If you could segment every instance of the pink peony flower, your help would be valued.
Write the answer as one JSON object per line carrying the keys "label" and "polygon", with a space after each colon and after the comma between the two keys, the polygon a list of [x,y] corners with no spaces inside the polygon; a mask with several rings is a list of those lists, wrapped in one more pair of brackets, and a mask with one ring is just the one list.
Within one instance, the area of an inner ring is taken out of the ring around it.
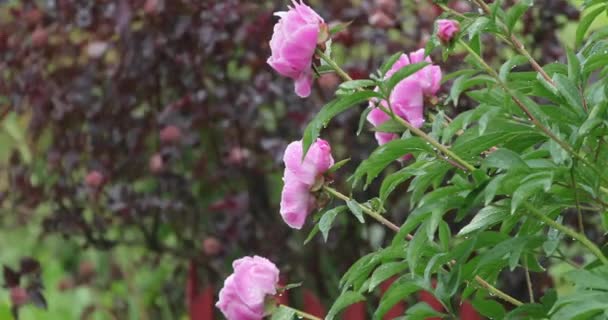
{"label": "pink peony flower", "polygon": [[[423,68],[414,74],[404,79],[395,86],[389,98],[390,102],[390,106],[396,115],[407,121],[415,127],[420,128],[424,122],[423,112],[424,100],[424,96],[434,96],[440,88],[442,74],[440,67],[432,64]],[[408,65],[425,61],[431,63],[430,57],[424,57],[424,49],[421,49],[408,55],[404,54],[400,57],[386,74],[386,78],[389,78],[402,68]],[[374,126],[379,126],[391,118],[377,107],[368,114],[367,120]],[[398,138],[397,134],[391,133],[375,132],[376,141],[381,145]],[[379,103],[386,108],[390,107],[386,100],[381,100]],[[369,106],[374,108],[378,101],[372,101]]]}
{"label": "pink peony flower", "polygon": [[300,4],[293,0],[293,6],[286,12],[276,12],[275,15],[281,17],[274,27],[274,32],[270,41],[271,55],[267,63],[280,74],[295,80],[295,91],[297,95],[304,98],[310,95],[313,80],[312,63],[312,59],[316,48],[319,35],[324,24],[324,20],[314,11],[300,0]]}
{"label": "pink peony flower", "polygon": [[328,142],[319,138],[310,148],[304,159],[302,159],[302,154],[303,150],[301,141],[296,141],[289,144],[285,151],[284,157],[285,169],[283,180],[284,184],[281,197],[280,212],[285,222],[291,227],[297,229],[301,229],[305,222],[307,217],[315,206],[315,198],[310,192],[319,177],[323,175],[334,163],[334,159],[331,155],[331,148]]}
{"label": "pink peony flower", "polygon": [[264,304],[266,297],[276,294],[276,289],[279,279],[279,270],[272,262],[265,258],[257,256],[251,257],[244,257],[233,262],[233,266],[234,272],[225,280],[224,285],[219,294],[219,299],[216,305],[228,320],[261,320],[264,316]]}
{"label": "pink peony flower", "polygon": [[446,43],[450,42],[453,38],[460,30],[460,26],[458,21],[446,19],[437,20],[437,35],[440,40]]}

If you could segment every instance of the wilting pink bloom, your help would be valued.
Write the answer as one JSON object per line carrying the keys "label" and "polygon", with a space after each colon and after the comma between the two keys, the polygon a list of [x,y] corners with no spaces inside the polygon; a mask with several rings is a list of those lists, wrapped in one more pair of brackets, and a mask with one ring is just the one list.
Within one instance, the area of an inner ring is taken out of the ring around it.
{"label": "wilting pink bloom", "polygon": [[[393,89],[389,97],[390,107],[396,115],[407,121],[413,126],[417,128],[421,127],[424,123],[423,110],[425,96],[434,96],[440,88],[442,74],[439,66],[430,64],[426,66],[412,75],[400,81]],[[385,78],[390,78],[398,71],[408,65],[425,61],[431,63],[430,57],[424,57],[424,49],[421,49],[408,55],[404,54],[398,59],[387,73]],[[389,109],[389,103],[385,100],[380,101],[372,101],[369,106],[375,108],[368,115],[367,120],[376,127],[391,119],[387,114],[375,106],[379,104],[385,108]],[[375,136],[379,144],[382,145],[399,137],[398,135],[391,133],[376,132]]]}
{"label": "wilting pink bloom", "polygon": [[279,279],[279,270],[272,262],[265,258],[257,256],[251,257],[244,257],[233,262],[233,266],[234,272],[225,280],[224,285],[219,294],[219,300],[216,305],[228,320],[261,320],[264,316],[264,302],[268,296],[272,296],[276,294],[276,289]]}
{"label": "wilting pink bloom", "polygon": [[334,164],[334,160],[331,154],[331,148],[328,142],[319,138],[316,142],[311,145],[305,157],[301,158],[303,150],[301,141],[296,141],[289,144],[285,151],[283,159],[286,167],[284,173],[284,186],[282,191],[280,207],[280,212],[285,222],[292,228],[299,229],[303,226],[308,216],[315,206],[315,198],[311,193],[311,189],[322,175]]}
{"label": "wilting pink bloom", "polygon": [[274,27],[274,32],[270,41],[271,55],[267,63],[280,74],[295,80],[295,91],[298,96],[302,97],[306,97],[310,95],[313,79],[312,64],[312,60],[322,28],[325,26],[324,21],[318,14],[300,0],[300,3],[293,0],[293,6],[286,12],[278,12],[274,13],[281,18]]}
{"label": "wilting pink bloom", "polygon": [[460,30],[460,26],[458,21],[447,19],[441,19],[437,21],[437,36],[441,41],[446,42],[450,42],[453,38]]}

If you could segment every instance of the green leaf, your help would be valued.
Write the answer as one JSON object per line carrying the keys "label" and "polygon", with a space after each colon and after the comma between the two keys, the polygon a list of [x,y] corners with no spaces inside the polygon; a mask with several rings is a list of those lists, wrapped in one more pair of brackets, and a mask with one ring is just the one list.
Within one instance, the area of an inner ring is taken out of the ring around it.
{"label": "green leaf", "polygon": [[424,302],[419,302],[412,306],[407,308],[406,313],[407,317],[405,318],[408,320],[418,320],[431,319],[442,318],[446,315],[437,311],[431,307],[431,306]]}
{"label": "green leaf", "polygon": [[415,155],[421,152],[432,152],[431,147],[421,139],[416,137],[412,137],[407,139],[399,139],[391,141],[377,148],[367,159],[362,162],[353,174],[354,184],[356,184],[358,180],[366,176],[366,186],[383,170],[385,169],[387,165],[396,160],[409,153],[414,153]]}
{"label": "green leaf", "polygon": [[372,131],[378,132],[393,133],[402,133],[408,129],[399,122],[393,119],[389,119],[383,123],[378,126],[372,128]]}
{"label": "green leaf", "polygon": [[506,15],[505,23],[509,32],[511,32],[513,28],[517,22],[521,17],[533,4],[532,0],[521,0],[509,9]]}
{"label": "green leaf", "polygon": [[601,124],[602,124],[605,118],[606,111],[608,107],[608,102],[604,102],[596,105],[592,108],[587,119],[585,121],[580,127],[578,131],[578,136],[583,137],[587,136],[590,132]]}
{"label": "green leaf", "polygon": [[387,176],[382,182],[380,189],[380,198],[384,203],[388,197],[398,186],[411,177],[416,175],[420,175],[426,173],[425,169],[428,165],[428,163],[421,162],[417,162],[413,164]]}
{"label": "green leaf", "polygon": [[473,300],[472,304],[475,310],[479,312],[482,315],[491,319],[502,319],[506,312],[504,308],[501,304],[494,300],[488,300],[480,298],[477,298]]}
{"label": "green leaf", "polygon": [[499,77],[503,82],[507,82],[508,78],[508,76],[513,68],[518,65],[519,65],[523,64],[527,62],[527,58],[521,55],[515,55],[506,61],[501,67],[499,73]]}
{"label": "green leaf", "polygon": [[309,243],[319,231],[319,225],[317,224],[315,224],[313,228],[310,232],[306,238],[303,243],[305,245]]}
{"label": "green leaf", "polygon": [[334,208],[324,213],[320,220],[318,224],[320,230],[323,236],[325,242],[327,242],[328,234],[337,215],[347,209],[348,208],[344,206],[341,206]]}
{"label": "green leaf", "polygon": [[468,224],[459,231],[458,235],[461,236],[481,229],[485,229],[494,225],[500,222],[504,219],[509,216],[509,212],[507,208],[502,206],[489,206],[485,207],[478,212],[469,224]]}
{"label": "green leaf", "polygon": [[339,89],[346,90],[355,90],[376,85],[376,81],[367,79],[362,79],[360,80],[352,80],[344,82],[339,85]]}
{"label": "green leaf", "polygon": [[349,21],[347,22],[340,22],[332,25],[329,30],[330,35],[334,35],[338,33],[347,29],[350,24],[352,24],[353,21]]}
{"label": "green leaf", "polygon": [[399,273],[407,269],[408,266],[406,262],[402,261],[398,261],[396,262],[392,262],[386,263],[378,267],[373,273],[371,277],[369,286],[368,291],[372,292],[375,288],[386,280]]}
{"label": "green leaf", "polygon": [[583,269],[577,269],[569,272],[564,275],[564,278],[574,284],[578,287],[583,289],[602,290],[608,290],[608,268],[602,267],[591,271]]}
{"label": "green leaf", "polygon": [[386,90],[390,93],[397,84],[406,78],[420,70],[430,64],[427,62],[421,62],[419,63],[411,64],[404,67],[400,69],[396,72],[389,78],[385,82]]}
{"label": "green leaf", "polygon": [[327,126],[333,117],[345,111],[353,106],[375,97],[380,97],[378,93],[371,91],[358,91],[349,95],[341,96],[324,106],[311,121],[304,132],[303,139],[303,157],[305,156],[310,146],[319,136],[321,129]]}
{"label": "green leaf", "polygon": [[404,55],[402,52],[398,52],[389,57],[385,62],[380,68],[381,75],[384,76],[392,67],[401,56]]}
{"label": "green leaf", "polygon": [[359,123],[356,135],[359,136],[361,133],[363,129],[365,123],[369,114],[373,109],[374,108],[369,107],[365,109],[364,110],[360,116]]}
{"label": "green leaf", "polygon": [[327,171],[327,173],[334,173],[344,166],[346,164],[351,160],[350,158],[346,158],[336,163],[330,167]]}
{"label": "green leaf", "polygon": [[577,85],[580,83],[581,71],[581,64],[578,58],[574,52],[570,49],[566,47],[567,56],[568,60],[568,77],[571,81]]}
{"label": "green leaf", "polygon": [[490,19],[484,16],[475,19],[475,21],[468,27],[466,31],[467,31],[469,40],[472,40],[474,36],[475,36],[479,34],[486,29],[491,22]]}
{"label": "green leaf", "polygon": [[352,199],[348,201],[347,200],[347,205],[350,210],[353,214],[359,221],[360,223],[364,223],[365,222],[362,209],[359,204],[359,203]]}
{"label": "green leaf", "polygon": [[412,294],[424,288],[420,285],[420,281],[418,281],[410,275],[403,276],[395,281],[383,295],[380,301],[380,303],[373,316],[374,320],[380,319],[397,303],[405,299]]}
{"label": "green leaf", "polygon": [[296,314],[295,310],[286,307],[282,305],[280,305],[276,308],[272,314],[271,320],[292,320],[296,315]]}
{"label": "green leaf", "polygon": [[516,190],[513,194],[511,204],[511,214],[515,213],[521,203],[526,200],[530,197],[535,193],[541,190],[548,192],[550,189],[553,182],[553,171],[533,173],[527,177],[522,181],[520,186]]}
{"label": "green leaf", "polygon": [[578,88],[569,78],[561,74],[556,74],[553,76],[553,80],[560,93],[566,100],[569,105],[573,107],[575,112],[579,112],[583,110],[582,98]]}
{"label": "green leaf", "polygon": [[600,14],[606,10],[607,7],[603,6],[595,9],[589,13],[585,14],[578,24],[577,30],[576,31],[576,35],[575,46],[578,47],[580,46],[589,28],[593,22]]}
{"label": "green leaf", "polygon": [[501,148],[490,153],[482,162],[483,165],[490,168],[494,168],[506,170],[511,169],[515,169],[528,168],[528,166],[521,158],[518,154],[510,150],[503,148]]}
{"label": "green leaf", "polygon": [[336,300],[330,309],[325,319],[330,320],[334,319],[336,315],[337,315],[344,309],[349,306],[353,304],[361,301],[365,301],[365,297],[361,294],[357,292],[351,291],[344,291]]}

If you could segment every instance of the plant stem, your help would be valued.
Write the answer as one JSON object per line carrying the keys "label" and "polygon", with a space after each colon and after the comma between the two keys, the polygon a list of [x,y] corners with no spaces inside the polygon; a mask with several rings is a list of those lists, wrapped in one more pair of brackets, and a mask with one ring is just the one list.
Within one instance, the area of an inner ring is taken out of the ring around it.
{"label": "plant stem", "polygon": [[294,308],[290,307],[286,305],[279,305],[282,306],[284,308],[288,309],[295,312],[295,313],[299,318],[311,320],[324,320],[321,318],[317,317],[313,315]]}
{"label": "plant stem", "polygon": [[529,298],[530,303],[534,303],[534,294],[533,285],[531,280],[530,273],[528,266],[528,259],[525,255],[523,259],[525,272],[525,277],[528,290]]}
{"label": "plant stem", "polygon": [[520,301],[496,288],[482,278],[478,276],[475,277],[476,282],[486,289],[492,294],[493,294],[503,300],[512,304],[512,305],[519,306],[523,305],[523,302]]}
{"label": "plant stem", "polygon": [[524,205],[529,212],[534,216],[548,225],[557,230],[567,235],[580,242],[584,246],[588,248],[603,264],[608,266],[608,258],[605,257],[600,249],[584,235],[577,232],[551,219],[528,203],[524,203]]}
{"label": "plant stem", "polygon": [[[375,211],[364,205],[357,202],[358,206],[368,215],[377,221],[386,226],[393,231],[397,232],[401,229],[396,225],[382,216],[381,214]],[[351,201],[351,198],[328,186],[323,186],[323,189],[332,195],[346,202]],[[412,236],[408,234],[408,239],[411,240]]]}
{"label": "plant stem", "polygon": [[334,61],[324,53],[324,52],[317,48],[315,52],[316,52],[317,57],[318,56],[329,65],[329,66],[333,68],[334,70],[343,80],[348,81],[352,81],[353,79]]}
{"label": "plant stem", "polygon": [[[481,286],[487,289],[491,293],[504,300],[516,306],[519,306],[523,304],[522,302],[507,294],[492,285],[479,276],[475,276],[475,281]],[[398,232],[400,228],[385,218],[379,213],[361,204],[359,204],[362,210],[367,214],[392,230]],[[342,200],[347,202],[352,200],[351,198],[328,186],[322,187],[329,193]],[[409,234],[405,237],[409,240],[413,240],[413,236]],[[451,260],[450,264],[454,264],[456,262]]]}

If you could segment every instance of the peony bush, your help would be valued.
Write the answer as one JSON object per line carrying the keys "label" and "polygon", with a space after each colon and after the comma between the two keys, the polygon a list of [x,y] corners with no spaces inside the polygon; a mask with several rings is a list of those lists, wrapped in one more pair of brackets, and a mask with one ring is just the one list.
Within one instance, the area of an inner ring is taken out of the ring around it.
{"label": "peony bush", "polygon": [[[302,98],[310,95],[313,76],[333,72],[343,80],[333,97],[308,124],[300,141],[289,144],[284,154],[285,171],[280,213],[287,225],[295,229],[311,228],[309,238],[320,232],[325,240],[338,216],[351,214],[362,223],[379,223],[395,235],[387,245],[362,257],[340,278],[340,293],[325,318],[333,319],[352,304],[367,300],[374,305],[372,319],[383,319],[391,307],[421,291],[432,296],[434,303],[422,301],[410,306],[400,318],[406,319],[458,319],[468,300],[479,314],[492,319],[605,319],[608,315],[608,259],[604,235],[608,227],[608,148],[606,140],[608,97],[608,26],[588,32],[593,21],[608,10],[608,2],[597,0],[583,1],[585,10],[576,31],[576,42],[566,49],[567,61],[541,65],[519,39],[518,22],[533,2],[524,0],[507,7],[500,1],[472,0],[478,10],[462,14],[439,0],[435,4],[444,11],[425,47],[412,53],[396,52],[366,78],[354,80],[333,58],[330,39],[346,25],[327,29],[322,18],[303,2],[294,2],[287,12],[280,12],[270,44],[272,55],[268,63],[278,73],[295,81],[295,93]],[[235,261],[233,274],[226,279],[218,306],[229,319],[291,319],[295,317],[316,320],[320,318],[278,302],[275,294],[297,286],[279,286],[277,268],[265,258],[253,257]],[[370,122],[369,134],[374,134],[379,146],[358,164],[348,181],[354,190],[337,190],[333,176],[349,159],[333,159],[330,144],[321,138],[329,121],[347,110],[360,113],[361,125]],[[565,278],[569,289],[558,292],[550,286],[535,295],[532,273],[543,272],[554,263],[564,261],[570,266]],[[523,301],[501,290],[500,275],[516,269],[524,270],[529,298]],[[388,197],[408,197],[412,206],[402,225],[389,220]],[[512,51],[500,65],[484,58],[484,42],[490,37],[502,42]],[[444,75],[431,56],[465,55],[459,70]],[[452,119],[445,111],[449,105],[457,106],[464,96],[476,105]],[[352,191],[379,183],[379,195],[370,199],[354,199]],[[401,169],[378,179],[392,162],[400,162]],[[602,235],[588,234],[585,225],[601,226]],[[409,184],[407,194],[393,194],[401,184]],[[380,284],[395,279],[379,298]],[[448,96],[436,96],[441,85],[449,88]],[[448,222],[459,227],[454,234]]]}

